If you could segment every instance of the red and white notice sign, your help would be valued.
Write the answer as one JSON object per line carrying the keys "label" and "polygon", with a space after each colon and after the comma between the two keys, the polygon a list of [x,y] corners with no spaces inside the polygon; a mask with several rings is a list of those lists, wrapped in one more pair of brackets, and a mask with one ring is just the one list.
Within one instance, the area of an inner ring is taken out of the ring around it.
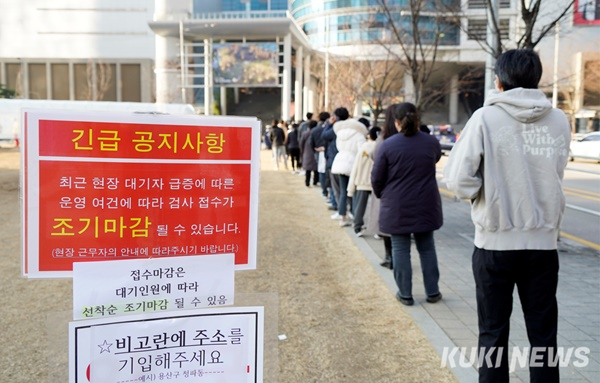
{"label": "red and white notice sign", "polygon": [[23,162],[22,166],[23,218],[23,273],[29,277],[71,277],[73,262],[230,253],[235,254],[235,269],[254,269],[256,265],[260,121],[255,118],[184,116],[37,110],[25,110],[23,116]]}
{"label": "red and white notice sign", "polygon": [[262,307],[233,307],[182,311],[177,313],[146,314],[137,316],[71,322],[69,326],[69,383],[111,383],[168,381],[174,383],[202,382],[211,383],[227,382],[246,383],[261,383],[263,379],[264,311]]}

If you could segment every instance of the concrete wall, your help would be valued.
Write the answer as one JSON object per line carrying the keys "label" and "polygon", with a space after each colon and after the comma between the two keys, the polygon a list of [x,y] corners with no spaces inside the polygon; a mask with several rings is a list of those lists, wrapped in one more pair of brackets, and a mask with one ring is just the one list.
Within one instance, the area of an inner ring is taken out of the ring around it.
{"label": "concrete wall", "polygon": [[152,19],[154,10],[154,2],[146,0],[58,0],[51,1],[37,0],[15,1],[11,0],[0,0],[0,51],[3,58],[74,58],[154,59],[154,35],[148,26],[148,21]]}

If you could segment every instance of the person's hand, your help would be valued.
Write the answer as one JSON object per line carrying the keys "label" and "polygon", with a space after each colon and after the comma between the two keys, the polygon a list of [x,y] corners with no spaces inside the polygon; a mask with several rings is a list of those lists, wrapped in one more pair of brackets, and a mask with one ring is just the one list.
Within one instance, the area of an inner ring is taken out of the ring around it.
{"label": "person's hand", "polygon": [[320,147],[315,148],[315,151],[319,152],[323,152],[325,150],[324,146],[320,146]]}

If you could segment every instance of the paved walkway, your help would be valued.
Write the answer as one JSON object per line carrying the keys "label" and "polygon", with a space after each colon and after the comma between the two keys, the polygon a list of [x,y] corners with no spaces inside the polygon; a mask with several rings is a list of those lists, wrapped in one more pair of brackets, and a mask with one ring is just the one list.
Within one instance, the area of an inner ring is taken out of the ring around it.
{"label": "paved walkway", "polygon": [[[418,255],[414,244],[412,248],[414,306],[406,307],[441,356],[445,347],[467,347],[467,357],[473,348],[477,346],[477,318],[474,282],[471,269],[471,259],[474,229],[470,217],[470,207],[467,202],[454,200],[448,191],[442,190],[444,225],[435,235],[440,272],[440,289],[445,297],[440,303],[426,304]],[[573,356],[568,367],[561,368],[561,382],[600,382],[600,257],[597,251],[566,240],[561,240],[559,245],[560,267],[558,292],[559,314],[559,326],[558,347],[570,348],[587,347],[591,351],[587,356],[590,362],[584,367],[574,367],[573,362],[579,360]],[[356,237],[351,227],[346,227],[347,233],[363,251],[390,289],[390,295],[395,294],[397,288],[391,271],[378,265],[384,257],[383,241],[371,237]],[[528,344],[520,303],[515,289],[514,307],[511,321],[510,348],[518,347],[522,351]],[[469,383],[478,381],[475,367],[460,367],[459,357],[455,356],[456,367],[451,368],[461,382]],[[528,367],[522,368],[517,362],[515,370],[511,375],[511,383],[529,382]],[[320,188],[315,188],[315,193],[320,192]]]}

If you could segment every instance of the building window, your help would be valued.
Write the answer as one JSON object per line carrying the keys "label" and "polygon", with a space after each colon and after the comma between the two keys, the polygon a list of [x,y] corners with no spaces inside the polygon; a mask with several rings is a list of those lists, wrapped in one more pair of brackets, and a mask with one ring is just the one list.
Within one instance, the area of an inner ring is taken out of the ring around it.
{"label": "building window", "polygon": [[70,100],[70,90],[69,83],[70,85],[69,74],[69,68],[68,64],[51,64],[51,81],[52,85],[51,92],[51,96],[53,100]]}
{"label": "building window", "polygon": [[117,81],[116,64],[99,63],[95,64],[96,80],[96,100],[105,101],[117,101]]}
{"label": "building window", "polygon": [[[469,0],[468,3],[468,8],[471,9],[483,9],[487,8],[487,0]],[[499,7],[502,8],[510,8],[510,4],[511,0],[500,0],[499,3]]]}
{"label": "building window", "polygon": [[[468,19],[468,39],[471,40],[485,41],[487,34],[487,27],[488,23],[486,19]],[[502,40],[507,40],[509,37],[509,19],[501,19],[499,23],[500,32]]]}
{"label": "building window", "polygon": [[129,102],[140,102],[142,98],[141,91],[141,66],[138,64],[121,64],[121,87],[122,101]]}
{"label": "building window", "polygon": [[29,92],[29,99],[47,99],[47,83],[46,68],[46,64],[28,64]]}
{"label": "building window", "polygon": [[16,91],[15,97],[20,97],[22,93],[22,80],[21,63],[7,63],[6,66],[6,87]]}
{"label": "building window", "polygon": [[73,64],[74,74],[74,84],[75,94],[74,96],[75,100],[91,100],[92,98],[91,73],[91,69],[88,64]]}

